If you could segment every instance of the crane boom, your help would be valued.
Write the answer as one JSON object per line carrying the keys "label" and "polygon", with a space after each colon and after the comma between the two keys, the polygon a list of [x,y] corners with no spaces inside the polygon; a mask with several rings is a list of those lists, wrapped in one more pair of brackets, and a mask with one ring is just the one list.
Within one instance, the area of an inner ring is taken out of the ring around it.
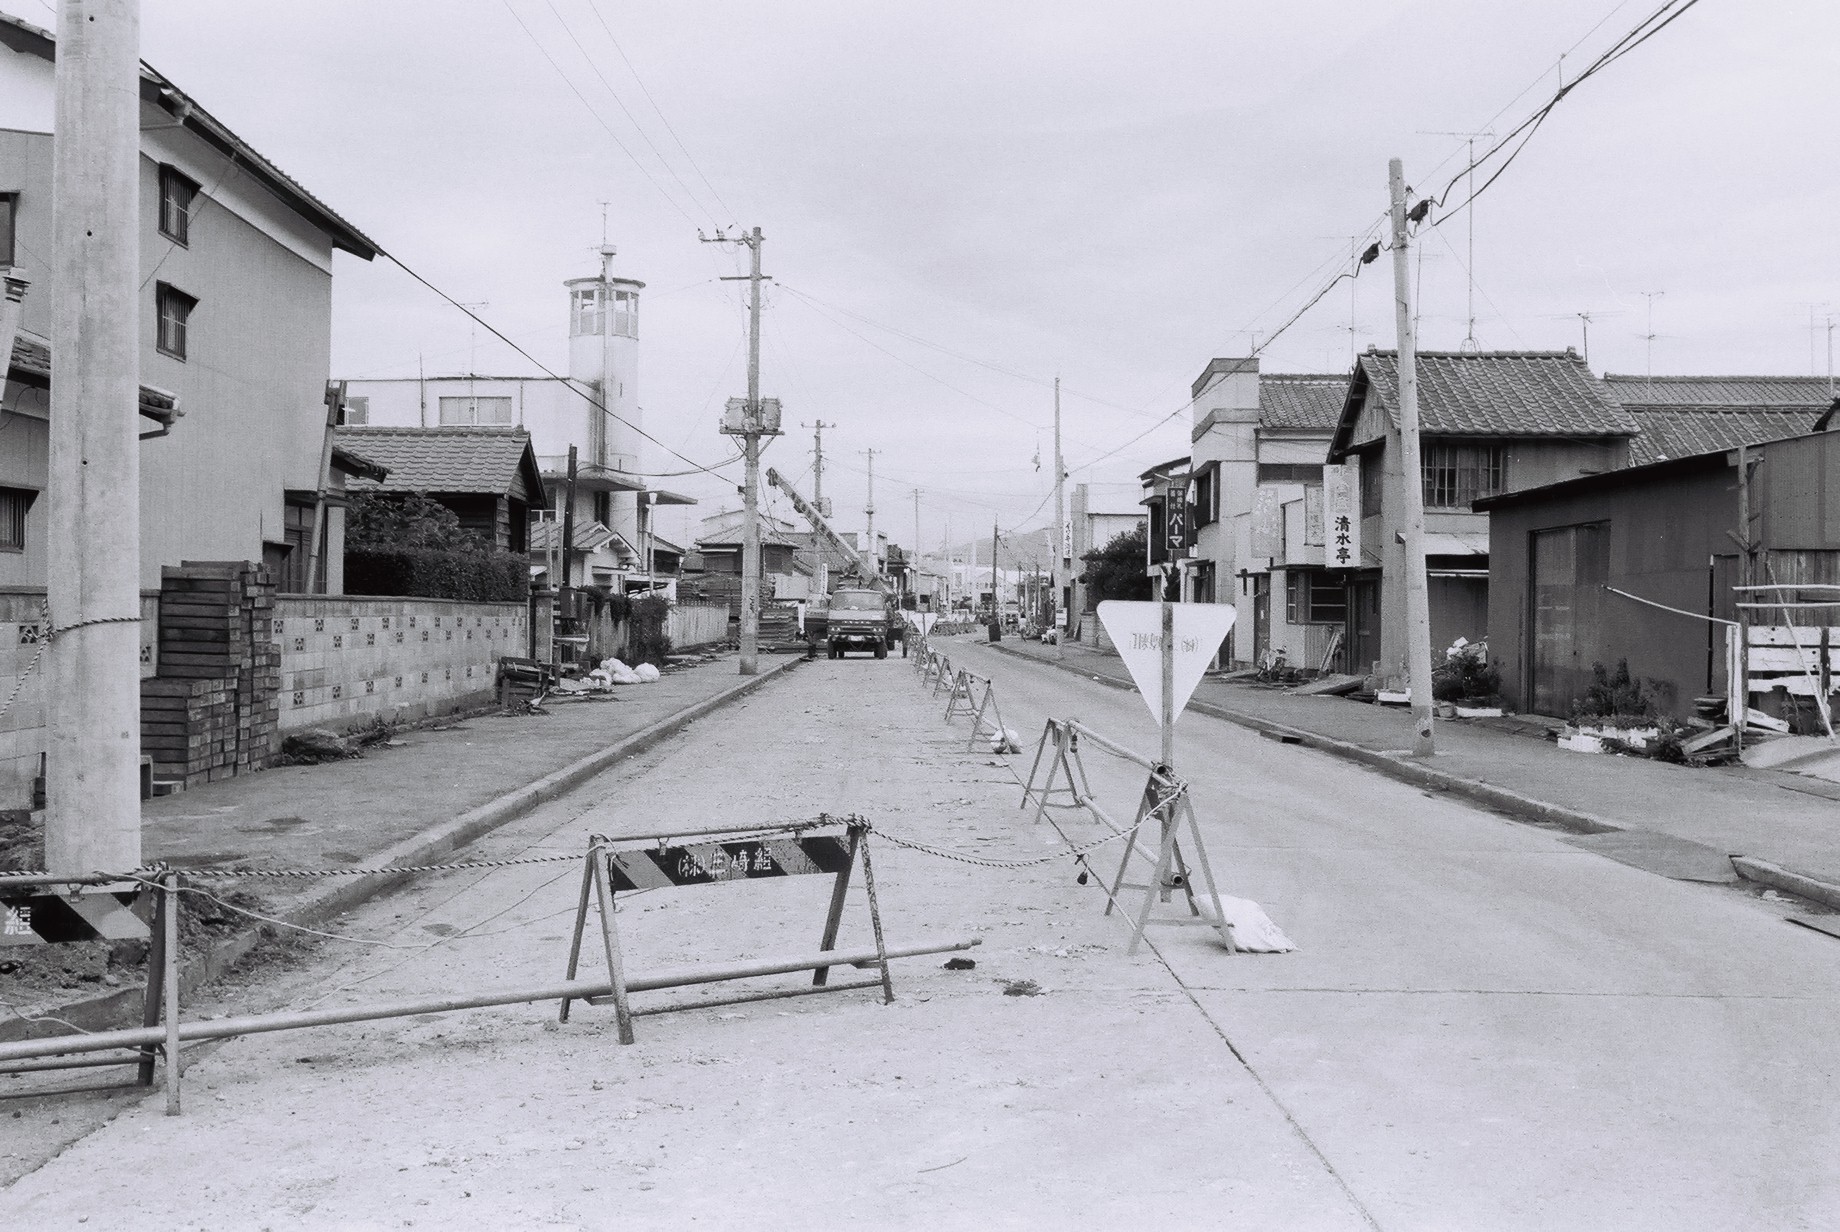
{"label": "crane boom", "polygon": [[851,566],[875,588],[880,589],[886,585],[873,564],[865,560],[859,552],[833,530],[819,512],[773,468],[767,468],[767,481],[786,495],[796,510],[806,518],[820,538],[849,562]]}

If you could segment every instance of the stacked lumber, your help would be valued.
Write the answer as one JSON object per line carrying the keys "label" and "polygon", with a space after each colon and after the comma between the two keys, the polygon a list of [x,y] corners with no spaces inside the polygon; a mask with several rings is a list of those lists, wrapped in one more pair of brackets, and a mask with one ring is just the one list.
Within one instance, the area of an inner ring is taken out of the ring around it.
{"label": "stacked lumber", "polygon": [[275,755],[279,726],[280,649],[273,636],[274,583],[265,568],[249,562],[189,562],[163,569],[159,611],[158,675],[142,682],[143,753],[152,758],[155,774],[190,786],[266,767]]}

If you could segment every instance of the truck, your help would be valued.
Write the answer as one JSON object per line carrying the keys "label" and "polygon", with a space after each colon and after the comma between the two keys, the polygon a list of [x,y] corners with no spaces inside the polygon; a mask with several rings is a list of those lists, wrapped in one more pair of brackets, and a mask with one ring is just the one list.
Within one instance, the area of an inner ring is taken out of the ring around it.
{"label": "truck", "polygon": [[829,659],[841,659],[850,649],[871,650],[877,659],[886,658],[894,638],[892,619],[886,594],[876,590],[841,588],[831,594],[825,633]]}
{"label": "truck", "polygon": [[870,649],[877,658],[885,658],[895,641],[896,629],[887,580],[881,576],[872,559],[866,559],[830,527],[824,516],[772,467],[767,470],[768,483],[784,492],[797,511],[805,517],[819,537],[847,562],[847,573],[858,581],[845,583],[829,595],[828,605],[818,603],[807,609],[805,621],[808,638],[825,640],[830,659],[841,659],[849,649]]}

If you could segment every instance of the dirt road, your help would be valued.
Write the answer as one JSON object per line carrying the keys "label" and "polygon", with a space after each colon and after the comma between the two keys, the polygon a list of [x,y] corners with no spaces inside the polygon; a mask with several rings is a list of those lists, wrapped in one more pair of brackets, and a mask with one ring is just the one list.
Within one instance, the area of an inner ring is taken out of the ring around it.
{"label": "dirt road", "polygon": [[[157,1100],[140,1103],[6,1190],[0,1202],[30,1228],[124,1221],[152,1227],[861,1227],[992,1228],[1249,1225],[1324,1228],[1366,1227],[1357,1203],[1155,958],[1123,956],[1120,931],[1068,860],[1002,873],[877,844],[875,861],[891,943],[924,933],[982,933],[975,971],[945,971],[937,959],[897,962],[894,1006],[864,992],[639,1019],[637,1045],[617,1045],[610,1008],[581,1008],[560,1028],[552,1004],[251,1038],[221,1046],[186,1071],[187,1114],[166,1119]],[[1027,859],[1055,851],[1045,827],[1027,826],[1008,759],[963,753],[963,726],[948,730],[902,660],[821,661],[481,844],[480,856],[579,852],[587,835],[858,811],[890,830],[995,859]],[[548,979],[562,972],[579,868],[564,864],[445,876],[353,914],[337,929],[370,944],[328,944],[312,968],[245,986],[197,1011],[218,1014],[277,1001],[299,1006]],[[827,890],[813,878],[649,893],[621,910],[631,970],[813,948]],[[844,943],[867,939],[859,895],[853,892]]]}

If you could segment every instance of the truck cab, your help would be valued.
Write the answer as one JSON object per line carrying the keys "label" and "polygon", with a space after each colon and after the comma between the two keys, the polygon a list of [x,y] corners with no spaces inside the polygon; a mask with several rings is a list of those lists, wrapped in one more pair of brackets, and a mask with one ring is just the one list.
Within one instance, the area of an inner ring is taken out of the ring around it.
{"label": "truck cab", "polygon": [[877,659],[886,658],[893,639],[887,595],[875,590],[846,588],[835,591],[830,597],[826,634],[829,659],[840,659],[851,649],[871,651]]}

